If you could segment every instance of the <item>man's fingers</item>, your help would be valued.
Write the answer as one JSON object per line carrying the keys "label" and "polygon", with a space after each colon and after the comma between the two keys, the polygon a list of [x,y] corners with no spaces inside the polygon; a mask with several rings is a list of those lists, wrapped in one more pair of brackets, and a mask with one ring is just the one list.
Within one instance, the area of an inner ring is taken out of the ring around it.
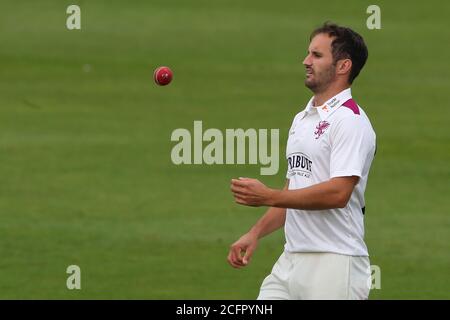
{"label": "man's fingers", "polygon": [[244,266],[244,265],[240,259],[238,257],[233,250],[230,250],[229,257],[228,256],[228,261],[231,266],[235,268],[240,268]]}
{"label": "man's fingers", "polygon": [[232,246],[231,248],[233,260],[235,263],[242,264],[242,258],[241,254],[242,250],[241,247],[237,246]]}
{"label": "man's fingers", "polygon": [[230,265],[235,268],[240,268],[242,265],[239,264],[234,257],[234,255],[232,251],[230,250],[229,254],[227,259]]}
{"label": "man's fingers", "polygon": [[233,185],[231,186],[231,190],[233,193],[244,194],[242,195],[246,194],[246,190],[245,188]]}
{"label": "man's fingers", "polygon": [[245,180],[232,179],[231,182],[232,185],[239,187],[243,187],[247,185],[249,183]]}
{"label": "man's fingers", "polygon": [[232,267],[237,268],[241,268],[245,266],[244,264],[238,261],[234,260],[232,260],[230,264]]}
{"label": "man's fingers", "polygon": [[248,197],[245,197],[245,198],[235,194],[234,196],[236,204],[237,203],[243,205],[255,207],[261,206],[257,203],[255,203],[253,199]]}
{"label": "man's fingers", "polygon": [[245,199],[241,197],[236,195],[236,194],[234,195],[235,201],[236,203],[244,205],[248,205],[248,201],[247,203],[246,199]]}
{"label": "man's fingers", "polygon": [[227,260],[230,265],[235,268],[237,268],[237,265],[235,263],[232,251],[230,250],[229,254],[228,255]]}
{"label": "man's fingers", "polygon": [[244,265],[247,265],[249,263],[254,251],[254,248],[250,248],[249,246],[246,251],[242,261]]}

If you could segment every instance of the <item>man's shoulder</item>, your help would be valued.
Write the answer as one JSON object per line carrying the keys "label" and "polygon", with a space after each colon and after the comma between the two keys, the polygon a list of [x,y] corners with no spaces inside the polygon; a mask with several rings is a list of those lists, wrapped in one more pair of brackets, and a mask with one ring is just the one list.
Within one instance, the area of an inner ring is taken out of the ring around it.
{"label": "man's shoulder", "polygon": [[375,132],[369,119],[363,109],[355,101],[351,101],[353,102],[347,104],[345,103],[340,106],[331,116],[329,121],[330,125],[331,135],[339,134],[338,132],[352,135],[365,133],[372,137],[376,136]]}
{"label": "man's shoulder", "polygon": [[301,110],[295,114],[294,118],[293,116],[293,120],[292,122],[293,124],[298,120],[302,118],[305,113],[305,109],[303,109]]}
{"label": "man's shoulder", "polygon": [[367,122],[371,123],[370,122],[365,112],[361,106],[353,99],[349,99],[343,103],[342,104],[332,115],[334,121],[340,122],[342,120],[350,118],[350,119],[354,119],[353,121]]}
{"label": "man's shoulder", "polygon": [[342,105],[336,111],[336,116],[341,117],[353,116],[356,117],[361,116],[363,112],[362,109],[356,101],[352,98],[350,98],[342,103]]}

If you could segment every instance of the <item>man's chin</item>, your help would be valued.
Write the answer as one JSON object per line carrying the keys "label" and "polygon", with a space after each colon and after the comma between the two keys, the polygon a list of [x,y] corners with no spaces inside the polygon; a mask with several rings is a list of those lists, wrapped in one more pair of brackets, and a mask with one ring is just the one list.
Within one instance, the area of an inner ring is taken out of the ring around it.
{"label": "man's chin", "polygon": [[316,88],[317,84],[314,82],[307,79],[305,79],[304,83],[306,87],[312,90],[315,88]]}

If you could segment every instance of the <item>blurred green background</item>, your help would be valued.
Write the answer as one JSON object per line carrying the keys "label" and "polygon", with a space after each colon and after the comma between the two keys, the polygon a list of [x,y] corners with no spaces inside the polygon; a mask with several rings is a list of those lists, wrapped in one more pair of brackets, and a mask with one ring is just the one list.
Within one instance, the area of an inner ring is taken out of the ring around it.
{"label": "blurred green background", "polygon": [[[376,1],[381,8],[382,30],[368,30],[366,9],[372,1],[240,1],[236,0],[60,1],[42,0],[38,2],[0,0],[0,299],[255,299],[261,283],[281,253],[284,240],[281,231],[262,240],[250,266],[242,270],[233,269],[225,262],[229,246],[263,214],[265,209],[236,206],[228,189],[231,177],[253,176],[273,187],[283,187],[286,167],[284,158],[286,135],[295,114],[304,107],[311,94],[304,86],[303,60],[311,31],[328,19],[351,27],[364,36],[370,51],[368,63],[353,86],[353,96],[368,114],[377,133],[378,148],[366,192],[366,238],[373,264],[381,267],[381,290],[373,290],[370,299],[450,299],[450,189],[449,70],[450,34],[448,26],[449,2],[433,0],[424,2]],[[259,176],[260,165],[173,165],[170,159],[172,130],[179,128],[193,129],[193,120],[203,120],[203,128],[280,128],[280,170],[277,176]],[[157,87],[152,81],[153,70],[160,65],[171,66],[175,80],[167,87]],[[73,264],[80,265],[82,291],[66,289],[66,267]],[[81,30],[66,30],[67,5],[78,4],[81,8]]]}

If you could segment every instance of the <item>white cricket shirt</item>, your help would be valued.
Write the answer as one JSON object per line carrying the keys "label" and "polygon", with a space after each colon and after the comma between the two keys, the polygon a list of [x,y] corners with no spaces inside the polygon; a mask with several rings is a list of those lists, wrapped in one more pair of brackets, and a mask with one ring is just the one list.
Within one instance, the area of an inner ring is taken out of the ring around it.
{"label": "white cricket shirt", "polygon": [[307,210],[287,209],[285,228],[286,239],[285,252],[330,252],[355,256],[369,256],[364,240],[364,213],[365,207],[364,192],[366,187],[369,171],[376,149],[376,135],[367,116],[352,98],[350,88],[341,92],[329,100],[323,106],[313,107],[313,98],[309,101],[305,109],[296,115],[289,132],[286,154],[288,164],[287,177],[289,181],[289,190],[303,188],[326,181],[334,177],[351,176],[359,176],[359,180],[346,207],[326,210]]}

